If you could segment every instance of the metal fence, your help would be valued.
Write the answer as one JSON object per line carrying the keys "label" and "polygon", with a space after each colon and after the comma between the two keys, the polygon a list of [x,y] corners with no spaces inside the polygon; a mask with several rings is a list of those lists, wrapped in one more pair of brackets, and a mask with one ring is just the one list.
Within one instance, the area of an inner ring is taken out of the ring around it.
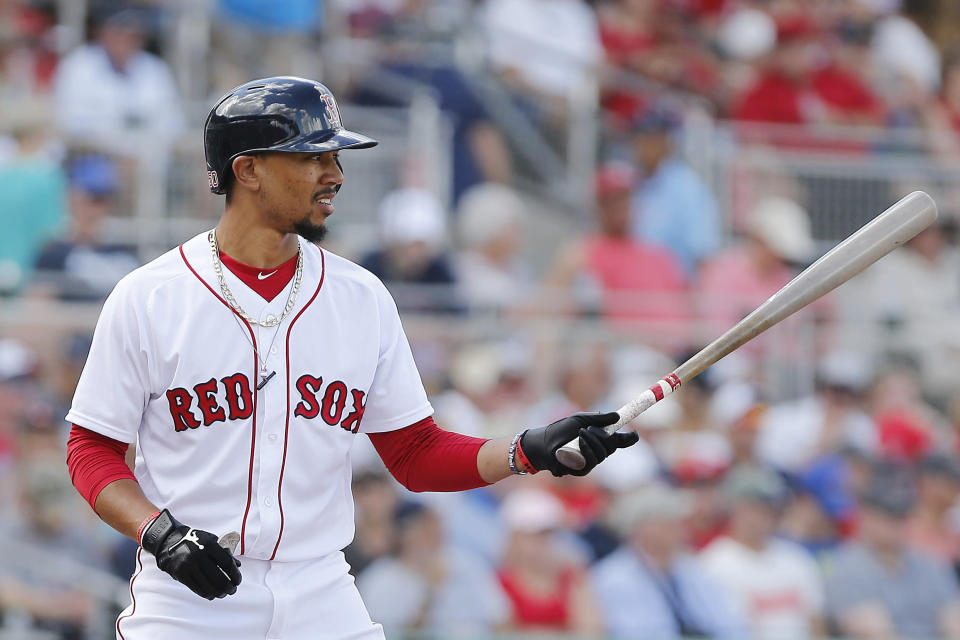
{"label": "metal fence", "polygon": [[716,195],[728,231],[741,230],[744,218],[751,205],[764,195],[786,196],[799,202],[809,213],[813,235],[824,251],[846,237],[907,193],[919,189],[928,191],[939,204],[942,216],[955,220],[960,212],[957,207],[960,190],[960,165],[954,157],[933,152],[930,141],[931,133],[920,129],[901,130],[843,127],[810,127],[706,121],[698,115],[686,132],[697,140],[697,144],[683,146],[685,155],[707,180]]}

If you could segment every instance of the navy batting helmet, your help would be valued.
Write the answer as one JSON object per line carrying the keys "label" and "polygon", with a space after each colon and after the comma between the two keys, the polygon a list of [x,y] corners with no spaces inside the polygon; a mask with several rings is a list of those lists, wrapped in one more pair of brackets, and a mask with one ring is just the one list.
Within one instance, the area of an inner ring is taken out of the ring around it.
{"label": "navy batting helmet", "polygon": [[361,134],[344,129],[334,96],[326,86],[315,81],[289,76],[253,80],[232,90],[219,100],[210,112],[204,125],[204,143],[208,180],[211,191],[216,194],[225,194],[227,181],[232,174],[232,162],[237,156],[259,152],[325,152],[351,148],[368,148],[376,145],[377,141]]}

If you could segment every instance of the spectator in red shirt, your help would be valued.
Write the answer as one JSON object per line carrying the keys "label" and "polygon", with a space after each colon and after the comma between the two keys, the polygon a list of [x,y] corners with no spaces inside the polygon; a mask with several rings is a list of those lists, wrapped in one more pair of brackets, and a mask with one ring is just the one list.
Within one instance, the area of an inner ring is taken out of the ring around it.
{"label": "spectator in red shirt", "polygon": [[[614,67],[652,79],[659,84],[704,95],[713,95],[718,88],[717,63],[712,51],[702,43],[692,13],[713,8],[702,8],[685,0],[681,3],[658,0],[613,0],[599,5],[597,10],[601,41],[607,62]],[[649,105],[649,95],[637,80],[628,75],[612,74],[605,82],[602,99],[605,109],[624,121],[628,121]]]}
{"label": "spectator in red shirt", "polygon": [[0,86],[13,96],[24,96],[46,90],[57,62],[57,53],[50,45],[54,39],[50,36],[54,25],[49,12],[34,8],[40,3],[32,3],[25,0],[0,0],[0,66]]}
{"label": "spectator in red shirt", "polygon": [[[597,9],[598,22],[601,44],[603,45],[606,62],[614,68],[632,72],[643,72],[648,60],[656,47],[656,39],[653,26],[655,0],[621,0],[601,4]],[[646,100],[640,93],[625,85],[617,72],[605,74],[601,95],[602,104],[607,111],[623,120],[628,120],[631,115],[645,104]]]}
{"label": "spectator in red shirt", "polygon": [[655,322],[658,327],[686,316],[684,294],[686,285],[680,264],[668,249],[639,241],[630,233],[631,195],[634,178],[629,166],[610,165],[600,170],[596,178],[596,214],[598,230],[560,252],[547,279],[547,285],[559,291],[570,291],[578,307],[585,312],[598,304],[605,315],[613,320]]}
{"label": "spectator in red shirt", "polygon": [[943,66],[943,75],[941,92],[938,99],[924,102],[923,115],[926,127],[930,132],[928,138],[931,151],[948,161],[955,161],[960,154],[960,55],[955,54],[946,59]]}
{"label": "spectator in red shirt", "polygon": [[753,121],[783,124],[802,124],[825,121],[826,108],[810,81],[821,46],[815,38],[815,32],[807,19],[795,18],[781,21],[777,29],[777,45],[768,60],[766,67],[754,83],[736,102],[732,110],[732,118],[743,121]]}
{"label": "spectator in red shirt", "polygon": [[921,384],[918,368],[914,362],[904,359],[900,361],[895,360],[878,374],[870,391],[870,409],[877,428],[880,453],[889,460],[918,462],[928,455],[938,450],[946,450],[956,437],[948,421],[928,400],[928,389]]}
{"label": "spectator in red shirt", "polygon": [[564,530],[564,506],[552,494],[538,489],[518,489],[507,495],[501,511],[504,521],[510,531],[510,538],[502,566],[498,573],[500,582],[512,605],[510,628],[515,630],[567,632],[586,637],[598,635],[603,628],[599,612],[584,578],[582,567],[570,561],[559,540]]}
{"label": "spectator in red shirt", "polygon": [[815,71],[810,80],[811,86],[826,106],[829,121],[837,124],[880,125],[884,117],[884,105],[863,76],[863,70],[869,68],[870,62],[869,44],[872,33],[871,26],[866,22],[844,21],[839,24],[833,37],[828,40],[829,62]]}
{"label": "spectator in red shirt", "polygon": [[656,4],[655,0],[622,0],[602,4],[597,11],[600,36],[608,63],[630,69],[641,69],[644,57],[651,52],[655,45],[655,36],[653,26]]}
{"label": "spectator in red shirt", "polygon": [[944,66],[941,100],[942,107],[945,109],[948,120],[954,131],[960,134],[960,53],[947,59]]}
{"label": "spectator in red shirt", "polygon": [[[733,116],[739,120],[791,124],[835,123],[840,124],[879,124],[883,116],[883,105],[860,74],[868,62],[869,25],[852,22],[841,23],[833,35],[820,32],[805,17],[782,19],[777,28],[777,46],[770,58],[767,67],[734,107]],[[825,65],[819,62],[825,52],[827,56]]]}

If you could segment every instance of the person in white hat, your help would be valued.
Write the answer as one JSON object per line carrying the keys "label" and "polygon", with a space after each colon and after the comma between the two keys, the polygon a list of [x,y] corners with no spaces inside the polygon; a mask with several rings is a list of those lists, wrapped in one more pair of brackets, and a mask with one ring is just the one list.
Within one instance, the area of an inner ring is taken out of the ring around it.
{"label": "person in white hat", "polygon": [[533,284],[533,272],[522,256],[524,238],[523,221],[527,206],[521,197],[510,187],[494,183],[485,183],[469,189],[461,199],[458,210],[461,241],[464,249],[458,257],[457,268],[465,296],[472,308],[483,311],[496,311],[517,306],[530,296]]}
{"label": "person in white hat", "polygon": [[750,211],[746,221],[742,242],[726,250],[704,264],[699,280],[699,294],[697,298],[703,315],[710,320],[712,329],[717,333],[727,329],[753,310],[794,277],[798,272],[796,266],[804,264],[813,257],[814,246],[808,213],[797,202],[781,197],[769,197],[758,202]]}
{"label": "person in white hat", "polygon": [[456,289],[457,280],[452,262],[447,250],[446,225],[446,214],[439,200],[430,192],[417,188],[402,188],[389,193],[382,201],[378,210],[380,226],[380,246],[366,255],[361,261],[361,265],[373,273],[389,286],[401,310],[420,311],[450,310],[457,307],[456,296],[450,293]]}
{"label": "person in white hat", "polygon": [[505,499],[501,509],[501,518],[511,533],[499,574],[500,581],[512,605],[511,628],[520,631],[547,631],[572,633],[581,636],[596,636],[602,631],[600,614],[580,565],[567,553],[558,539],[567,528],[563,504],[552,493],[532,487],[512,491]]}
{"label": "person in white hat", "polygon": [[799,640],[823,634],[824,589],[820,570],[812,555],[795,542],[779,539],[775,535],[790,497],[786,484],[776,472],[760,466],[741,466],[728,474],[722,486],[722,493],[729,511],[729,531],[711,543],[699,556],[706,569],[730,596],[736,607],[748,621],[752,637],[758,640]]}

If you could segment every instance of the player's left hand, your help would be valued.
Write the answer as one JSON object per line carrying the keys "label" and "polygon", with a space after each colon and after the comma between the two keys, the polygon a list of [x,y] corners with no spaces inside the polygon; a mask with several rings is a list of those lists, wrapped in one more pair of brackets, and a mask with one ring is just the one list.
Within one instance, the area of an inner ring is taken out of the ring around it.
{"label": "player's left hand", "polygon": [[[639,434],[633,431],[608,434],[602,427],[616,423],[620,416],[615,412],[608,413],[577,413],[557,421],[545,427],[529,429],[523,433],[519,445],[526,457],[537,470],[548,470],[555,476],[571,475],[580,476],[585,475],[617,449],[631,446],[639,440]],[[579,470],[572,469],[560,463],[556,458],[556,451],[575,437],[579,437],[579,447],[586,461],[584,468]]]}

